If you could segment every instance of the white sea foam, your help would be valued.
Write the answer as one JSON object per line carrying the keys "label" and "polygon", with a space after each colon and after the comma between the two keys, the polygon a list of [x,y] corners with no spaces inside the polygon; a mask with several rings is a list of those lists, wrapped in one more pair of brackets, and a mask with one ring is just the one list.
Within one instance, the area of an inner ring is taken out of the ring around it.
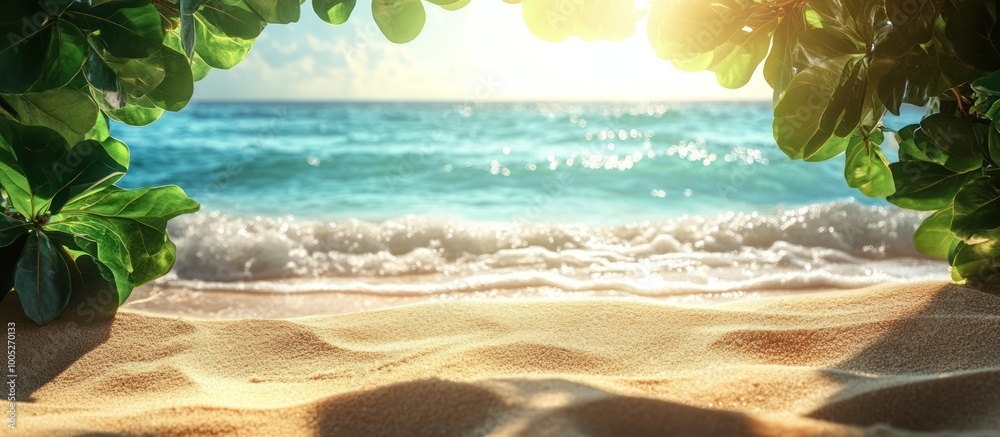
{"label": "white sea foam", "polygon": [[818,288],[853,288],[881,282],[946,278],[947,266],[941,261],[930,260],[915,251],[910,240],[923,215],[887,207],[866,206],[851,200],[782,211],[776,214],[729,213],[713,217],[689,217],[616,226],[539,223],[484,223],[410,216],[383,222],[352,220],[324,222],[283,219],[241,219],[210,213],[176,221],[170,228],[178,247],[178,260],[173,272],[161,282],[198,289],[232,289],[293,292],[318,291],[405,296],[515,288],[544,287],[567,291],[619,291],[623,293],[652,296],[691,292]]}

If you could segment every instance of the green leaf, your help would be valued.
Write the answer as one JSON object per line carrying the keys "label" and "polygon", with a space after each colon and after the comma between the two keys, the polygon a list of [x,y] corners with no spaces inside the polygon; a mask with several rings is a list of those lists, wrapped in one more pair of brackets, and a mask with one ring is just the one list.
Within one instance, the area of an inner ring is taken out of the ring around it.
{"label": "green leaf", "polygon": [[91,89],[92,94],[103,112],[113,119],[126,124],[134,126],[145,126],[155,121],[163,114],[164,110],[156,106],[148,96],[136,99],[130,98],[129,103],[120,108],[115,108],[111,106],[102,98],[96,89]]}
{"label": "green leaf", "polygon": [[455,11],[460,9],[468,5],[472,0],[458,0],[458,1],[447,3],[435,3],[433,0],[432,3],[438,4],[441,8],[450,11]]}
{"label": "green leaf", "polygon": [[[665,0],[657,0],[652,3],[648,19],[647,36],[651,45],[655,48],[658,56],[664,59],[679,60],[687,60],[696,58],[717,49],[746,27],[757,28],[750,20],[758,11],[767,10],[767,6],[756,5],[752,2],[740,0],[725,0],[709,2],[694,0],[673,1]],[[551,14],[558,13],[560,2],[554,0],[549,2],[548,8],[541,11],[536,19],[543,23],[552,20]],[[529,8],[525,4],[526,20]],[[633,9],[634,3],[628,2]]]}
{"label": "green leaf", "polygon": [[[123,297],[119,294],[111,270],[92,256],[83,252],[66,249],[64,253],[64,259],[69,269],[72,280],[72,293],[66,316],[72,320],[88,323],[97,320],[105,320],[113,318],[119,305],[123,304],[127,294]],[[58,244],[59,240],[53,236],[52,240]]]}
{"label": "green leaf", "polygon": [[[80,233],[87,235],[92,233],[79,231],[86,229],[100,229],[114,235],[128,251],[125,255],[118,253],[117,257],[127,256],[127,260],[119,259],[118,264],[130,266],[131,282],[138,286],[167,273],[173,265],[175,258],[175,249],[166,234],[166,226],[168,221],[182,214],[197,212],[200,206],[185,195],[180,188],[173,186],[127,190],[112,186],[68,203],[59,215],[54,215],[46,228],[71,234]],[[113,267],[98,250],[99,260],[107,265]],[[98,239],[98,246],[104,243],[103,239]]]}
{"label": "green leaf", "polygon": [[179,111],[185,107],[193,96],[194,86],[194,79],[190,63],[185,56],[166,47],[162,47],[161,52],[165,71],[164,80],[154,89],[147,94],[150,101],[157,107],[170,111]]}
{"label": "green leaf", "polygon": [[868,135],[864,134],[863,130],[858,130],[852,136],[847,145],[845,167],[845,178],[849,186],[859,189],[865,196],[880,198],[892,195],[895,191],[893,176],[889,168],[889,164],[880,150],[880,145],[884,138],[880,130],[874,130]]}
{"label": "green leaf", "polygon": [[179,27],[180,37],[182,44],[182,49],[189,58],[193,58],[196,44],[196,25],[194,15],[207,0],[179,0],[179,13],[180,23]]}
{"label": "green leaf", "polygon": [[988,149],[988,131],[986,125],[975,123],[970,120],[938,113],[923,118],[920,123],[921,129],[938,148],[945,152],[950,156],[959,158],[982,159],[984,150]]}
{"label": "green leaf", "polygon": [[[17,211],[30,220],[35,219],[46,206],[51,195],[51,191],[46,193],[42,186],[47,185],[53,162],[68,151],[67,143],[60,135],[51,129],[25,126],[5,120],[0,120],[0,184],[7,194],[12,205]],[[36,191],[40,197],[36,197]]]}
{"label": "green leaf", "polygon": [[122,177],[127,169],[127,150],[123,144],[111,138],[104,143],[90,140],[80,142],[70,148],[63,138],[51,130],[45,128],[27,127],[0,120],[0,183],[9,194],[15,208],[23,215],[33,221],[50,212],[57,212],[68,199],[92,189],[113,184]]}
{"label": "green leaf", "polygon": [[253,45],[253,41],[228,36],[211,23],[196,15],[195,19],[197,35],[196,44],[196,52],[209,66],[219,69],[228,69],[233,67],[243,60]]}
{"label": "green leaf", "polygon": [[880,55],[895,57],[903,55],[915,46],[927,42],[931,39],[935,21],[944,2],[943,0],[885,0],[885,8],[891,27],[881,40],[877,42]]}
{"label": "green leaf", "polygon": [[774,91],[773,101],[777,103],[794,76],[794,58],[797,35],[804,31],[803,15],[801,9],[796,9],[781,19],[774,32],[772,47],[764,65],[764,75],[765,79]]}
{"label": "green leaf", "polygon": [[825,112],[844,108],[831,108],[835,92],[847,64],[856,61],[855,55],[841,55],[827,60],[798,73],[791,82],[774,109],[775,117],[773,124],[774,137],[781,150],[792,159],[807,159],[817,154],[833,135],[834,126],[821,126]]}
{"label": "green leaf", "polygon": [[95,36],[102,41],[111,55],[120,58],[145,58],[157,52],[164,38],[163,26],[159,12],[151,3],[141,0],[112,1],[92,8],[82,3],[75,3],[63,16],[85,32],[98,32]]}
{"label": "green leaf", "polygon": [[1000,70],[981,77],[973,82],[972,87],[977,93],[992,96],[1000,96]]}
{"label": "green leaf", "polygon": [[267,23],[278,24],[286,24],[296,22],[300,19],[300,4],[298,0],[246,0],[247,4],[261,16]]}
{"label": "green leaf", "polygon": [[44,233],[35,232],[29,235],[22,255],[16,266],[15,277],[15,289],[19,297],[25,314],[37,324],[44,325],[55,319],[67,306],[71,293],[71,279],[68,268],[58,247],[54,245]]}
{"label": "green leaf", "polygon": [[0,94],[19,94],[27,91],[42,77],[46,69],[47,52],[51,42],[52,33],[46,28],[33,32],[10,32],[0,36],[0,65],[4,66],[0,70]]}
{"label": "green leaf", "polygon": [[71,257],[86,254],[96,259],[98,275],[113,286],[121,304],[125,301],[135,286],[132,277],[133,268],[129,252],[129,244],[143,244],[143,241],[135,241],[130,233],[131,229],[123,229],[99,220],[87,220],[75,217],[58,222],[51,222],[45,226],[45,231],[54,242],[64,247]]}
{"label": "green leaf", "polygon": [[390,42],[401,44],[411,41],[419,35],[425,23],[425,10],[420,0],[372,0],[372,12],[374,20],[382,33]]}
{"label": "green leaf", "polygon": [[159,86],[166,79],[166,71],[164,53],[170,53],[161,46],[159,51],[145,58],[129,59],[116,58],[101,47],[100,41],[91,39],[92,51],[84,68],[85,77],[93,89],[99,93],[92,95],[102,109],[106,106],[115,109],[121,109],[130,104],[149,107],[156,107],[152,104],[144,105],[142,98]]}
{"label": "green leaf", "polygon": [[947,207],[953,203],[956,195],[968,182],[976,176],[974,172],[959,173],[948,169],[936,163],[920,161],[897,162],[890,165],[895,185],[896,193],[887,198],[888,201],[903,208],[921,211],[930,211],[939,210]]}
{"label": "green leaf", "polygon": [[828,160],[838,156],[845,152],[849,143],[852,141],[852,134],[845,137],[833,136],[821,147],[817,153],[804,160],[808,162],[820,162]]}
{"label": "green leaf", "polygon": [[356,0],[313,0],[312,3],[315,13],[325,22],[336,25],[340,25],[347,22],[356,5]]}
{"label": "green leaf", "polygon": [[951,231],[951,227],[954,214],[954,209],[949,207],[941,210],[933,214],[923,221],[913,235],[913,240],[915,248],[922,253],[929,256],[942,259],[947,259],[950,252],[957,246],[960,241]]}
{"label": "green leaf", "polygon": [[19,123],[31,126],[43,126],[54,130],[64,137],[67,141],[73,143],[83,140],[85,136],[95,125],[98,115],[98,107],[89,95],[67,88],[63,88],[37,93],[28,93],[17,95],[1,96],[16,111]]}
{"label": "green leaf", "polygon": [[997,263],[1000,256],[1000,240],[993,240],[975,244],[968,244],[960,241],[949,256],[953,272],[953,277],[957,280],[963,278],[982,283],[996,281],[1000,272],[1000,264]]}
{"label": "green leaf", "polygon": [[[584,40],[609,40],[620,41],[631,37],[635,31],[635,0],[575,0],[571,2],[565,2],[558,0],[524,0],[522,4],[523,17],[528,29],[537,37],[547,41],[558,42],[577,35]],[[378,2],[391,4],[392,1],[381,0]],[[421,9],[420,28],[423,21]],[[456,4],[453,0],[449,4]]]}
{"label": "green leaf", "polygon": [[22,235],[6,246],[0,246],[0,299],[7,295],[14,287],[14,280],[17,262],[21,258],[27,237],[26,233]]}
{"label": "green leaf", "polygon": [[46,55],[45,68],[39,81],[33,85],[32,90],[37,92],[60,88],[68,84],[80,71],[86,59],[89,48],[85,36],[77,27],[66,21],[60,20],[57,25],[52,26],[50,44]]}
{"label": "green leaf", "polygon": [[988,71],[995,71],[1000,69],[1000,49],[995,42],[1000,41],[1000,26],[997,26],[997,4],[992,0],[964,0],[958,3],[958,9],[949,17],[946,30],[947,38],[952,44],[955,51],[961,59],[981,70]]}
{"label": "green leaf", "polygon": [[974,244],[989,240],[1000,238],[1000,220],[996,220],[1000,215],[1000,192],[990,178],[980,178],[971,181],[959,190],[955,198],[954,204],[955,214],[952,229],[956,236],[970,244]]}
{"label": "green leaf", "polygon": [[[0,248],[9,246],[28,231],[31,227],[25,221],[16,219],[0,212]],[[9,291],[7,290],[0,290],[1,291]]]}
{"label": "green leaf", "polygon": [[[254,39],[258,37],[264,28],[265,24],[258,15],[248,6],[242,2],[230,0],[209,0],[204,3],[199,13],[204,20],[217,27],[220,31],[229,36],[244,39]],[[298,6],[296,1],[296,11]]]}
{"label": "green leaf", "polygon": [[917,161],[922,161],[936,163],[956,173],[964,173],[981,168],[983,162],[981,158],[954,158],[936,146],[919,125],[909,125],[899,130],[896,135],[899,146],[899,158],[900,162]]}

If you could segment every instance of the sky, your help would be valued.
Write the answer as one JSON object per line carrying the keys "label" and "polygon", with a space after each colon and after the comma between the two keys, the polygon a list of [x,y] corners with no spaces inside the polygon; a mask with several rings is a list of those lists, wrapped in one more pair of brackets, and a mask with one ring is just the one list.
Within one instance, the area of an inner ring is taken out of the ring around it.
{"label": "sky", "polygon": [[476,0],[459,11],[446,11],[426,1],[427,22],[423,31],[414,41],[403,45],[390,43],[382,36],[372,18],[369,3],[360,1],[347,25],[331,26],[315,16],[308,2],[302,7],[302,20],[290,25],[268,25],[245,61],[229,71],[214,71],[196,86],[196,100],[438,100],[461,101],[657,101],[720,100],[769,100],[772,92],[758,72],[749,85],[737,91],[720,87],[711,72],[691,73],[676,70],[668,62],[658,58],[646,39],[644,20],[638,23],[636,33],[630,40],[586,42],[574,38],[560,43],[545,42],[533,36],[524,23],[520,5],[507,4],[500,0]]}

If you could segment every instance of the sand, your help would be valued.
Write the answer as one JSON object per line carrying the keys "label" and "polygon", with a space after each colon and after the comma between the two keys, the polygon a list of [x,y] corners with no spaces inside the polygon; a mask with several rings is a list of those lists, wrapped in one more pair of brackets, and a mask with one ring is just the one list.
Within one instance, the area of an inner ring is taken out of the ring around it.
{"label": "sand", "polygon": [[598,299],[558,302],[466,302],[418,304],[364,313],[280,320],[198,320],[122,311],[113,322],[84,325],[62,320],[40,330],[12,309],[12,297],[3,302],[3,320],[16,322],[18,434],[51,436],[110,433],[172,435],[352,436],[375,435],[424,436],[530,435],[640,436],[645,435],[910,435],[919,431],[953,435],[1000,435],[1000,298],[950,284],[885,285],[867,289],[749,300],[704,307],[689,307]]}

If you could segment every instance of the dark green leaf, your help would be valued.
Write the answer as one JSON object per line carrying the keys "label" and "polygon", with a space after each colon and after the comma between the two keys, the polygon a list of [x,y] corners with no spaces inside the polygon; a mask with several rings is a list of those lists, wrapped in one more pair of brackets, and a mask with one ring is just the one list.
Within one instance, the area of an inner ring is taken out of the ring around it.
{"label": "dark green leaf", "polygon": [[161,50],[165,73],[164,80],[154,89],[147,94],[152,103],[160,108],[171,111],[178,111],[185,107],[192,97],[194,89],[194,79],[190,63],[185,56],[164,46]]}
{"label": "dark green leaf", "polygon": [[984,150],[988,147],[988,131],[985,125],[975,123],[967,119],[954,117],[943,114],[934,114],[923,119],[920,123],[921,129],[937,147],[952,157],[963,158],[982,159]]}
{"label": "dark green leaf", "polygon": [[30,227],[25,221],[13,218],[1,212],[0,213],[0,247],[6,247],[10,245],[27,232]]}
{"label": "dark green leaf", "polygon": [[891,27],[884,37],[877,43],[879,55],[895,57],[901,56],[916,45],[928,42],[931,38],[935,21],[944,2],[943,0],[885,0],[885,8]]}
{"label": "dark green leaf", "polygon": [[52,163],[69,150],[66,140],[53,130],[42,127],[30,127],[0,119],[0,184],[8,195],[12,205],[18,212],[32,220],[44,213],[52,194],[51,190],[47,191],[42,187],[47,185],[52,169]]}
{"label": "dark green leaf", "polygon": [[957,193],[954,203],[955,214],[952,227],[953,232],[960,238],[971,244],[975,244],[984,241],[1000,238],[1000,213],[1000,192],[990,178],[980,178],[971,181]]}
{"label": "dark green leaf", "polygon": [[58,247],[52,243],[44,233],[36,232],[29,235],[22,255],[16,266],[15,277],[15,288],[26,315],[37,324],[44,325],[55,319],[67,306],[71,293],[71,277],[67,266]]}
{"label": "dark green leaf", "polygon": [[10,195],[15,208],[25,216],[34,220],[47,213],[58,211],[61,206],[72,197],[95,188],[109,185],[120,179],[127,169],[127,150],[123,144],[113,139],[106,140],[104,144],[91,140],[83,141],[70,148],[62,137],[49,129],[23,126],[7,122],[0,122],[0,183]]}
{"label": "dark green leaf", "polygon": [[[87,323],[97,320],[105,320],[113,318],[119,305],[123,304],[128,295],[121,296],[118,292],[111,270],[91,256],[83,252],[71,250],[64,250],[64,258],[69,269],[72,280],[72,293],[70,301],[64,315],[67,319]],[[59,240],[53,236],[52,240],[58,244]]]}
{"label": "dark green leaf", "polygon": [[855,55],[843,55],[829,59],[798,73],[794,78],[774,109],[775,115],[773,130],[776,142],[783,152],[793,159],[807,159],[817,154],[833,135],[834,126],[821,127],[821,122],[826,112],[839,109],[831,106],[835,92],[846,66],[851,62],[856,62]]}
{"label": "dark green leaf", "polygon": [[51,30],[52,34],[45,62],[45,68],[40,80],[33,85],[32,90],[39,92],[63,87],[71,81],[80,71],[86,59],[89,47],[86,38],[77,27],[66,21],[60,20]]}
{"label": "dark green leaf", "polygon": [[13,289],[16,265],[22,254],[27,238],[27,234],[22,234],[19,238],[15,239],[12,243],[5,246],[0,247],[0,300]]}
{"label": "dark green leaf", "polygon": [[142,0],[113,1],[92,8],[78,2],[66,12],[65,17],[78,27],[86,32],[100,32],[97,36],[104,44],[111,55],[120,58],[145,58],[157,52],[164,38],[160,14],[151,3]]}
{"label": "dark green leaf", "polygon": [[[258,37],[264,28],[265,24],[258,15],[244,3],[231,0],[209,0],[204,3],[199,13],[204,20],[218,28],[221,32],[229,36],[244,39],[254,39]],[[297,1],[293,0],[296,4],[296,10],[298,10]]]}
{"label": "dark green leaf", "polygon": [[47,51],[51,43],[52,33],[47,27],[40,29],[33,29],[27,28],[15,32],[5,33],[0,41],[0,71],[0,94],[19,94],[27,91],[42,77],[46,69]]}
{"label": "dark green leaf", "polygon": [[193,58],[194,54],[197,36],[196,35],[196,25],[194,15],[200,8],[204,4],[206,0],[179,0],[179,10],[180,24],[179,29],[183,52],[190,58]]}
{"label": "dark green leaf", "polygon": [[958,8],[949,18],[946,31],[948,40],[952,43],[955,51],[961,59],[979,69],[986,71],[995,71],[1000,69],[1000,48],[997,44],[1000,39],[1000,26],[997,26],[997,3],[993,0],[964,0],[958,3]]}
{"label": "dark green leaf", "polygon": [[958,191],[976,176],[974,172],[959,173],[948,169],[936,163],[919,161],[891,163],[890,167],[895,184],[895,194],[887,198],[888,201],[903,208],[922,211],[931,211],[943,209],[952,204]]}

